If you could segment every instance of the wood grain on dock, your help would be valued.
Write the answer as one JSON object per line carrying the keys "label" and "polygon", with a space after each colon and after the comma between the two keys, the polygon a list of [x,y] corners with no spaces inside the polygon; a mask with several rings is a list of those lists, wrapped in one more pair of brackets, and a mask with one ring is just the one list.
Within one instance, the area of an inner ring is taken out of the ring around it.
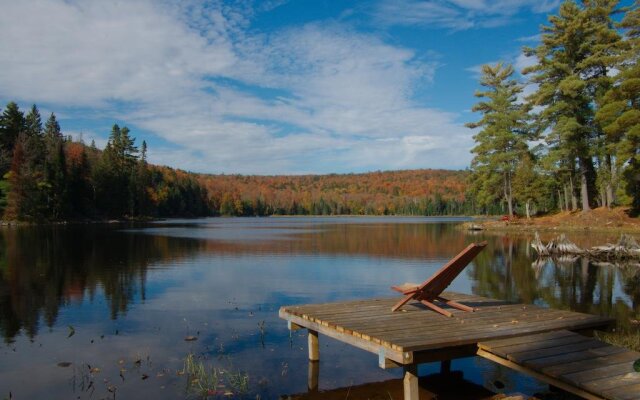
{"label": "wood grain on dock", "polygon": [[[610,318],[568,311],[544,308],[532,305],[514,304],[478,296],[449,292],[446,297],[477,309],[474,313],[448,308],[454,316],[449,318],[434,312],[419,303],[408,303],[401,311],[391,312],[390,308],[397,301],[397,297],[292,306],[285,306],[280,309],[280,317],[289,321],[291,329],[304,328],[329,336],[379,355],[380,367],[386,360],[401,364],[439,360],[436,353],[443,353],[441,359],[455,358],[455,352],[476,351],[478,342],[497,339],[502,339],[558,330],[586,330],[606,327],[614,321]],[[435,356],[429,360],[428,354]]]}
{"label": "wood grain on dock", "polygon": [[634,362],[640,358],[640,353],[623,348],[610,345],[595,339],[564,330],[520,337],[480,342],[478,355],[525,373],[588,399],[636,400],[640,400],[640,374],[634,370]]}

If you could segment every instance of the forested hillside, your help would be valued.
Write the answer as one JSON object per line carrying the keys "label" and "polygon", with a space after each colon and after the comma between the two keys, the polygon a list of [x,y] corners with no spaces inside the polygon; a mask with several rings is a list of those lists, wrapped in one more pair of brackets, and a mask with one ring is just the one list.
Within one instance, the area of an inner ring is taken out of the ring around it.
{"label": "forested hillside", "polygon": [[223,215],[378,215],[455,215],[470,214],[474,212],[472,204],[466,201],[465,195],[468,172],[464,171],[436,170],[409,170],[401,171],[374,172],[361,174],[283,176],[201,175],[200,182],[207,188],[213,209]]}
{"label": "forested hillside", "polygon": [[[540,45],[523,49],[524,54],[533,64],[522,71],[526,79],[518,79],[512,66],[506,63],[482,66],[481,89],[475,94],[480,100],[472,110],[481,114],[479,121],[466,125],[478,131],[474,137],[476,145],[471,166],[473,177],[470,191],[477,205],[488,207],[497,203],[503,204],[510,215],[519,207],[528,215],[537,209],[578,210],[587,211],[594,207],[631,206],[636,213],[640,208],[640,1],[624,7],[617,0],[587,1],[566,0],[560,7],[558,15],[550,15],[548,24],[542,27]],[[526,84],[531,94],[524,97]]]}
{"label": "forested hillside", "polygon": [[149,165],[146,160],[147,147],[145,142],[138,148],[127,127],[113,126],[108,143],[104,150],[98,150],[93,143],[89,146],[64,136],[58,123],[55,114],[51,114],[43,126],[38,108],[34,105],[25,116],[16,103],[10,102],[0,116],[0,174],[3,178],[0,182],[0,209],[5,220],[31,221],[36,222],[87,219],[188,216],[202,216],[210,213],[206,190],[200,186],[194,175],[169,168]]}
{"label": "forested hillside", "polygon": [[338,175],[271,176],[201,175],[147,163],[147,146],[144,140],[138,149],[128,127],[113,126],[105,150],[64,136],[54,113],[43,126],[38,108],[34,105],[25,115],[15,102],[10,102],[0,116],[0,207],[4,219],[35,222],[68,220],[222,215],[245,216],[292,215],[454,215],[474,213],[474,208],[465,198],[467,171],[427,170],[399,171]]}

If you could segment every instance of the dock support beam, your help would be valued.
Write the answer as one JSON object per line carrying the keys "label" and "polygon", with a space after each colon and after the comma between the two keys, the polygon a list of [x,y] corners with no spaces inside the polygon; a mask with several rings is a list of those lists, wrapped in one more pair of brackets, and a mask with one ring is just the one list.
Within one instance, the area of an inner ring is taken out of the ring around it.
{"label": "dock support beam", "polygon": [[419,400],[419,394],[418,377],[417,364],[412,364],[404,367],[403,389],[404,391],[404,400]]}
{"label": "dock support beam", "polygon": [[309,361],[319,361],[319,349],[318,332],[310,329],[308,331],[308,341]]}
{"label": "dock support beam", "polygon": [[317,392],[319,383],[319,361],[309,361],[308,368],[308,392]]}

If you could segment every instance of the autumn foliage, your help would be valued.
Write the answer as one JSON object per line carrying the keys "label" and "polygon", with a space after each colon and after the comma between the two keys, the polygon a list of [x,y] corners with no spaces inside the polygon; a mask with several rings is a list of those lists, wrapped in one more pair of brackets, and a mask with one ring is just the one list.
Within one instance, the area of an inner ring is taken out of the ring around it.
{"label": "autumn foliage", "polygon": [[145,141],[138,147],[128,128],[114,125],[105,148],[101,149],[64,136],[53,113],[43,128],[38,108],[34,105],[26,117],[14,102],[8,104],[0,117],[0,177],[0,208],[5,219],[36,222],[85,219],[165,217],[298,215],[458,215],[474,213],[473,205],[466,196],[468,172],[444,170],[411,170],[347,174],[275,176],[210,175],[193,173],[147,163]]}
{"label": "autumn foliage", "polygon": [[471,204],[466,201],[466,180],[468,175],[467,171],[435,170],[415,170],[375,172],[357,174],[341,174],[286,176],[201,175],[198,180],[207,190],[212,208],[217,214],[243,216],[256,215],[457,215],[471,213]]}

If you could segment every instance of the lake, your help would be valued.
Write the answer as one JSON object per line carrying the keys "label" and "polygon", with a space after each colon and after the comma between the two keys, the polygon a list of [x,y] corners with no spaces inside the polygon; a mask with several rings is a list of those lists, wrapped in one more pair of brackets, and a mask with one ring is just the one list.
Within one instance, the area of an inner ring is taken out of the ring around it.
{"label": "lake", "polygon": [[[307,391],[307,340],[305,331],[288,332],[286,322],[278,318],[279,306],[396,295],[389,286],[405,282],[421,282],[472,241],[488,240],[488,246],[453,283],[448,290],[615,317],[622,328],[630,328],[640,312],[640,275],[637,268],[594,265],[585,260],[558,262],[536,260],[528,235],[467,232],[459,226],[466,218],[368,218],[362,217],[292,218],[219,218],[126,225],[80,225],[6,228],[0,231],[0,333],[3,338],[0,360],[0,398],[28,399],[35,398],[151,398],[155,399],[198,398],[203,379],[195,383],[184,368],[189,354],[196,364],[215,369],[220,386],[210,396],[243,393],[236,397],[270,399]],[[398,378],[402,371],[378,369],[377,356],[321,336],[320,389],[324,390]],[[453,360],[453,369],[462,370],[466,379],[493,390],[533,394],[546,386],[480,359]],[[431,363],[420,368],[421,375],[436,372],[439,366]],[[495,381],[505,384],[498,390]],[[594,240],[586,234],[582,240]]]}

